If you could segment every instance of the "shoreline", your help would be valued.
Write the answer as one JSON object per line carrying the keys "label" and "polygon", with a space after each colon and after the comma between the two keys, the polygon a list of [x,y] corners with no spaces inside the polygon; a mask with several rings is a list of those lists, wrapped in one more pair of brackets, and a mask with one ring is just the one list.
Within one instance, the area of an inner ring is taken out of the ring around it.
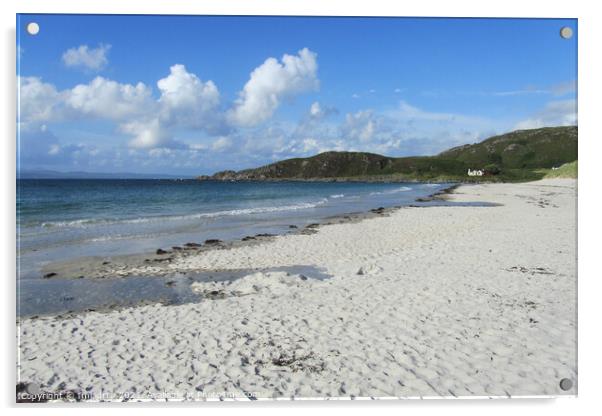
{"label": "shoreline", "polygon": [[[125,391],[137,396],[164,391],[179,393],[173,400],[200,399],[225,391],[245,400],[252,391],[259,398],[327,397],[385,397],[575,395],[577,390],[562,391],[557,384],[561,377],[576,381],[576,255],[574,241],[565,235],[575,232],[576,181],[551,180],[522,184],[484,184],[458,188],[449,198],[455,203],[497,202],[497,208],[434,206],[428,210],[398,209],[357,223],[335,223],[308,234],[288,234],[260,244],[211,251],[178,259],[173,266],[181,270],[235,269],[314,265],[333,277],[325,280],[303,279],[300,274],[280,272],[257,272],[229,283],[202,282],[189,288],[200,293],[216,292],[219,296],[198,303],[166,306],[156,304],[101,313],[91,312],[66,318],[46,317],[19,320],[20,361],[18,371],[20,382],[33,383],[44,391],[78,390],[96,397],[101,390],[113,394],[109,400],[122,400]],[[65,357],[52,357],[52,351],[65,351]]]}
{"label": "shoreline", "polygon": [[[269,272],[271,268],[249,268],[233,270],[216,269],[192,271],[178,271],[165,266],[175,260],[191,256],[200,256],[209,251],[234,249],[241,247],[270,243],[279,236],[294,235],[310,235],[318,232],[321,227],[335,224],[356,223],[380,216],[386,216],[402,208],[426,208],[435,203],[446,203],[450,207],[449,198],[461,184],[453,184],[423,197],[415,198],[415,204],[373,208],[366,211],[345,213],[325,217],[318,221],[301,228],[291,225],[289,231],[278,234],[258,234],[254,236],[247,236],[240,239],[221,241],[211,244],[188,243],[178,247],[178,250],[160,249],[163,253],[149,252],[110,256],[81,257],[69,260],[49,263],[42,270],[42,279],[52,281],[111,282],[115,283],[124,279],[141,281],[146,278],[156,288],[154,294],[135,301],[126,298],[128,292],[116,296],[101,303],[96,302],[76,306],[67,302],[61,307],[57,305],[54,311],[43,311],[39,309],[28,313],[17,313],[17,319],[37,319],[43,317],[67,318],[90,312],[107,313],[112,311],[155,304],[166,306],[200,302],[203,298],[191,299],[187,297],[183,300],[177,295],[182,285],[205,280],[215,275],[223,275],[221,280],[232,281],[246,275],[258,272]],[[141,273],[139,268],[150,265],[153,272]],[[79,289],[73,289],[73,293],[81,293],[81,285]],[[158,287],[157,282],[161,278],[161,285],[168,288]],[[113,285],[114,290],[119,290],[120,285]],[[138,272],[127,271],[136,267]],[[75,301],[77,297],[66,297]]]}
{"label": "shoreline", "polygon": [[[352,212],[326,217],[300,228],[295,225],[289,225],[289,231],[279,234],[260,233],[253,235],[248,235],[240,239],[223,241],[216,239],[208,239],[204,243],[190,242],[168,248],[160,247],[154,252],[145,252],[112,256],[91,256],[81,257],[64,261],[53,261],[44,266],[41,270],[41,279],[111,279],[147,276],[164,276],[178,271],[168,267],[161,267],[185,257],[201,255],[209,251],[218,250],[227,250],[271,242],[277,237],[287,235],[300,235],[316,233],[320,227],[333,224],[354,223],[379,216],[386,215],[403,208],[423,208],[429,205],[421,205],[411,204],[386,207],[379,207],[361,212]],[[416,198],[414,202],[419,203],[428,203],[438,201],[449,201],[449,196],[462,184],[454,183],[425,197]],[[218,272],[224,270],[202,270],[206,272]]]}
{"label": "shoreline", "polygon": [[235,182],[243,183],[254,182],[259,183],[282,182],[302,182],[313,183],[317,182],[350,183],[425,183],[454,184],[466,185],[475,184],[508,183],[526,183],[531,181],[518,179],[515,181],[509,181],[508,178],[499,178],[494,175],[477,177],[455,176],[457,177],[448,176],[421,178],[411,178],[411,177],[371,175],[356,177],[332,177],[310,178],[272,178],[234,179],[206,177],[202,175],[190,179],[202,182]]}

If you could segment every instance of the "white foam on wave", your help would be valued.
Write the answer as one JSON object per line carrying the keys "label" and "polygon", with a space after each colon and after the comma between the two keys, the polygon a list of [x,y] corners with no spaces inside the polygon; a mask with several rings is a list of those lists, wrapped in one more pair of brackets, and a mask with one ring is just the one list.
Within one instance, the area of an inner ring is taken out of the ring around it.
{"label": "white foam on wave", "polygon": [[330,195],[330,198],[335,199],[342,198],[346,195],[342,194],[332,194],[334,195]]}
{"label": "white foam on wave", "polygon": [[114,241],[123,240],[138,240],[151,238],[155,238],[164,234],[160,233],[155,234],[122,234],[108,235],[104,235],[83,240],[80,242],[87,243],[98,243]]}
{"label": "white foam on wave", "polygon": [[45,222],[40,225],[44,228],[51,227],[69,227],[67,226],[76,227],[82,227],[88,224],[91,224],[103,221],[99,219],[79,219],[77,220],[67,221],[63,221]]}
{"label": "white foam on wave", "polygon": [[86,228],[84,227],[101,224],[105,225],[118,224],[134,224],[164,221],[185,220],[190,220],[206,218],[214,218],[228,216],[250,215],[255,214],[288,211],[292,211],[315,208],[327,202],[326,197],[318,201],[280,206],[272,206],[238,209],[173,216],[163,216],[147,217],[118,220],[112,220],[99,218],[95,219],[81,219],[69,221],[64,221],[46,222],[41,225],[45,228],[57,227]]}
{"label": "white foam on wave", "polygon": [[383,191],[375,192],[371,192],[370,195],[384,195],[393,194],[401,192],[404,192],[412,190],[412,188],[404,186],[402,186],[402,187],[394,189]]}

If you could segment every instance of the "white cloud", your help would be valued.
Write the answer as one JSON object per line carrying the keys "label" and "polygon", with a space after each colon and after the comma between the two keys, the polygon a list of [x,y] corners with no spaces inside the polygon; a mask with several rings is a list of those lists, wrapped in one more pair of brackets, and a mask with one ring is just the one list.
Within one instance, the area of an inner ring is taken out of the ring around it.
{"label": "white cloud", "polygon": [[496,92],[492,93],[492,95],[497,96],[516,96],[520,95],[539,94],[548,94],[551,92],[547,90],[535,89],[528,88],[526,89],[518,90],[504,91]]}
{"label": "white cloud", "polygon": [[170,74],[156,82],[161,96],[156,100],[152,98],[152,89],[141,82],[135,85],[124,84],[98,77],[88,84],[76,86],[68,92],[66,101],[69,107],[75,110],[80,114],[101,119],[108,119],[120,122],[119,131],[134,137],[128,144],[134,148],[179,147],[184,145],[174,140],[170,131],[179,128],[199,129],[210,132],[219,131],[222,125],[223,115],[219,112],[220,96],[218,89],[212,81],[203,82],[194,74],[187,71],[184,65],[177,64],[170,67]]}
{"label": "white cloud", "polygon": [[577,114],[576,101],[573,99],[566,99],[568,100],[551,101],[540,111],[535,114],[531,117],[516,124],[515,129],[531,129],[552,126],[558,126],[577,125]]}
{"label": "white cloud", "polygon": [[19,122],[39,122],[48,121],[58,116],[57,112],[60,105],[60,94],[53,84],[44,83],[39,77],[18,77],[19,90],[18,101]]}
{"label": "white cloud", "polygon": [[302,141],[303,148],[302,149],[303,152],[306,153],[319,151],[320,146],[317,140],[313,138],[307,138]]}
{"label": "white cloud", "polygon": [[233,147],[232,153],[245,160],[256,160],[255,165],[271,160],[278,160],[291,157],[308,156],[329,150],[344,151],[366,151],[395,156],[435,154],[450,147],[461,144],[474,142],[504,130],[500,121],[459,114],[427,111],[403,102],[397,107],[388,111],[378,112],[371,109],[365,109],[345,115],[342,120],[327,120],[316,116],[323,114],[326,108],[322,103],[314,102],[296,124],[281,122],[267,124],[234,139],[245,144],[243,148]]}
{"label": "white cloud", "polygon": [[291,132],[295,128],[295,124],[291,123],[276,122],[264,125],[244,133],[244,135],[238,134],[235,136],[235,140],[244,144],[243,146],[235,149],[249,155],[254,158],[283,153],[288,153],[288,149],[292,145]]}
{"label": "white cloud", "polygon": [[576,80],[569,80],[571,81],[561,82],[545,88],[539,88],[533,85],[518,89],[512,90],[494,92],[484,94],[487,95],[491,95],[500,97],[511,96],[536,95],[547,95],[562,96],[576,92]]}
{"label": "white cloud", "polygon": [[172,139],[170,129],[184,128],[205,130],[212,135],[224,130],[224,116],[219,107],[220,98],[218,89],[212,81],[203,82],[195,75],[186,71],[184,65],[173,65],[168,76],[158,81],[158,87],[161,94],[158,99],[153,98],[152,89],[143,83],[131,84],[124,84],[98,76],[88,83],[77,85],[70,89],[58,91],[55,86],[35,77],[20,78],[19,101],[19,123],[26,124],[80,119],[109,120],[118,123],[118,130],[134,138],[128,143],[135,148],[149,148],[159,146],[182,146]]}
{"label": "white cloud", "polygon": [[193,143],[189,145],[189,149],[195,151],[199,151],[206,150],[209,148],[206,144],[202,143]]}
{"label": "white cloud", "polygon": [[128,84],[123,84],[101,77],[97,77],[88,83],[77,85],[71,89],[58,91],[54,85],[47,83],[36,77],[19,77],[19,122],[34,122],[57,121],[84,117],[120,120],[153,111],[154,102],[151,89],[142,83],[134,85]]}
{"label": "white cloud", "polygon": [[164,159],[164,158],[172,156],[174,152],[172,149],[166,148],[154,148],[148,151],[149,156],[150,156],[157,159]]}
{"label": "white cloud", "polygon": [[76,48],[72,48],[63,53],[62,58],[64,64],[69,67],[81,67],[90,70],[98,71],[104,68],[108,63],[107,55],[111,47],[111,45],[100,44],[97,48],[91,48],[86,45],[82,45]]}
{"label": "white cloud", "polygon": [[342,136],[346,139],[353,141],[359,140],[361,142],[369,142],[374,137],[377,127],[377,121],[372,110],[363,110],[352,114],[347,114],[345,118],[345,122],[342,128]]}
{"label": "white cloud", "polygon": [[30,123],[20,125],[19,134],[18,160],[20,165],[26,169],[31,168],[53,168],[64,165],[66,163],[75,166],[88,163],[99,152],[95,145],[80,143],[62,143],[44,124]]}
{"label": "white cloud", "polygon": [[453,114],[449,113],[445,113],[424,111],[417,107],[413,106],[408,103],[404,101],[400,101],[398,109],[390,113],[394,117],[402,119],[420,120],[439,121],[451,121],[457,116]]}
{"label": "white cloud", "polygon": [[170,67],[170,74],[166,77],[159,80],[156,84],[161,92],[160,101],[166,104],[171,108],[179,110],[198,105],[205,108],[212,108],[219,104],[219,93],[216,87],[212,81],[204,83],[194,74],[187,71],[185,65],[177,64]]}
{"label": "white cloud", "polygon": [[177,64],[170,67],[170,74],[166,77],[159,80],[157,85],[161,93],[159,100],[161,106],[162,116],[168,123],[174,123],[191,127],[206,128],[214,125],[220,103],[220,94],[218,89],[212,81],[203,82],[194,74],[187,71],[184,65]]}
{"label": "white cloud", "polygon": [[422,109],[414,106],[404,101],[400,101],[397,108],[384,113],[385,116],[399,122],[404,122],[408,126],[412,126],[421,125],[425,127],[429,126],[432,127],[436,126],[441,127],[452,127],[457,128],[461,127],[476,128],[481,128],[492,124],[492,120],[481,117],[455,113],[428,111]]}
{"label": "white cloud", "polygon": [[[184,65],[176,64],[171,67],[168,75],[157,82],[159,97],[154,99],[151,87],[141,83],[133,84],[121,83],[99,76],[87,83],[60,91],[55,86],[35,77],[20,78],[19,120],[20,124],[76,120],[83,118],[94,120],[109,120],[117,123],[118,131],[133,137],[128,144],[134,148],[179,147],[184,146],[173,138],[173,132],[182,129],[202,130],[210,136],[226,137],[232,132],[221,106],[219,89],[212,81],[203,81],[196,75],[188,71]],[[318,88],[316,54],[304,48],[296,56],[284,55],[280,61],[270,58],[254,71],[229,114],[242,125],[250,125],[269,117],[284,100],[302,92]],[[89,59],[103,55],[84,45],[65,53],[66,64],[95,66]],[[225,139],[218,139],[214,146],[215,150],[226,149]],[[328,109],[321,110],[321,117],[332,110]],[[108,47],[102,46],[98,50],[106,52]]]}
{"label": "white cloud", "polygon": [[575,93],[577,89],[577,83],[574,79],[570,81],[564,82],[557,84],[556,84],[551,87],[551,91],[554,95],[559,96]]}
{"label": "white cloud", "polygon": [[[291,156],[305,154],[313,148],[313,152],[331,150],[366,151],[392,155],[422,155],[435,154],[443,150],[456,145],[473,142],[504,129],[504,122],[462,114],[428,111],[401,101],[397,107],[387,111],[377,112],[371,109],[366,109],[346,114],[342,122],[336,124],[309,117],[310,123],[303,118],[287,138],[292,144],[290,148]],[[311,147],[302,145],[307,138],[315,145]],[[315,105],[313,113],[318,113]]]}
{"label": "white cloud", "polygon": [[332,106],[323,106],[318,102],[314,102],[310,107],[309,114],[309,118],[313,120],[320,120],[328,116],[338,113],[338,109]]}
{"label": "white cloud", "polygon": [[281,104],[282,100],[304,92],[315,90],[320,86],[317,76],[317,54],[304,47],[296,56],[286,54],[282,57],[281,62],[274,58],[269,58],[252,72],[249,80],[245,85],[229,114],[231,122],[237,125],[246,127],[256,125],[268,119]]}
{"label": "white cloud", "polygon": [[167,131],[164,130],[158,119],[152,119],[154,120],[134,121],[125,123],[120,126],[120,130],[125,133],[135,137],[128,143],[132,148],[149,149],[161,147],[169,147],[174,144]]}
{"label": "white cloud", "polygon": [[57,155],[60,151],[60,145],[56,144],[51,144],[49,148],[48,154],[51,155]]}
{"label": "white cloud", "polygon": [[410,150],[405,154],[434,154],[456,145],[475,142],[490,136],[507,130],[509,121],[501,119],[494,119],[466,114],[426,110],[412,105],[404,101],[400,101],[398,107],[388,111],[383,112],[383,120],[381,124],[389,128],[389,141],[399,138],[403,139],[397,149]]}
{"label": "white cloud", "polygon": [[[200,154],[219,152],[231,159],[235,153],[244,160],[277,159],[331,150],[375,151],[390,154],[429,154],[483,137],[484,132],[493,133],[500,130],[501,122],[458,114],[426,111],[403,101],[394,109],[377,113],[369,109],[348,114],[340,121],[326,117],[339,111],[315,100],[298,122],[275,122],[245,130],[245,135],[235,130],[220,131],[228,127],[225,114],[221,107],[219,90],[212,81],[204,81],[181,65],[174,65],[167,76],[157,82],[159,97],[154,98],[150,87],[143,84],[123,84],[101,77],[60,92],[52,85],[33,77],[20,79],[20,96],[21,124],[40,125],[47,122],[79,119],[108,120],[115,122],[118,131],[128,137],[128,146],[133,149],[178,149],[179,156],[186,151]],[[299,56],[284,57],[281,63],[274,60],[275,69],[271,72],[282,87],[274,88],[270,83],[264,84],[258,81],[270,79],[263,71],[256,70],[245,88],[249,93],[247,102],[239,98],[233,110],[246,108],[254,101],[251,97],[270,97],[272,103],[279,103],[291,94],[317,82],[311,71],[300,70],[304,56],[312,53],[300,51]],[[207,133],[194,140],[176,139],[175,134],[186,130],[199,130]],[[306,78],[302,81],[293,79],[292,73]],[[269,107],[266,114],[275,111],[275,107]],[[47,147],[45,154],[57,151]],[[74,148],[73,155],[80,151]]]}
{"label": "white cloud", "polygon": [[65,92],[65,102],[68,107],[79,114],[86,116],[116,120],[122,120],[133,116],[147,113],[151,111],[154,105],[151,89],[141,82],[135,85],[129,84],[123,84],[101,77],[97,77],[87,84],[79,84],[72,89]]}
{"label": "white cloud", "polygon": [[[296,140],[313,139],[315,137],[328,137],[336,134],[337,128],[335,121],[329,119],[331,115],[338,114],[338,109],[332,106],[324,105],[314,101],[311,105],[307,113],[303,115],[297,123],[291,123],[286,127],[292,140]],[[299,147],[292,146],[299,150]]]}
{"label": "white cloud", "polygon": [[214,150],[219,152],[224,151],[232,147],[232,139],[226,136],[223,136],[214,141],[211,147]]}
{"label": "white cloud", "polygon": [[321,106],[320,106],[319,102],[313,102],[310,108],[310,115],[313,117],[317,117],[321,116],[322,112]]}

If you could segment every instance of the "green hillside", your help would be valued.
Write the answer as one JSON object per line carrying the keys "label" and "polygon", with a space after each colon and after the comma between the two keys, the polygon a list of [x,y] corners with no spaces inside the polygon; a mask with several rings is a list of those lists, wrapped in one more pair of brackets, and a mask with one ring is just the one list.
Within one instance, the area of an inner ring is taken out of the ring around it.
{"label": "green hillside", "polygon": [[[201,180],[381,180],[385,181],[422,180],[505,181],[535,180],[544,177],[549,169],[577,160],[577,126],[568,126],[516,131],[487,139],[479,143],[456,147],[445,151],[435,156],[406,157],[398,158],[363,152],[326,152],[311,157],[288,159],[257,168],[238,171],[227,171],[219,172],[212,176],[200,176]],[[487,175],[479,177],[470,177],[466,174],[468,169],[484,170]]]}
{"label": "green hillside", "polygon": [[439,154],[439,157],[462,161],[468,164],[477,165],[497,164],[501,167],[512,169],[533,168],[550,168],[564,163],[573,161],[577,159],[577,127],[573,126],[566,127],[556,127],[527,130],[520,130],[487,139],[480,143],[471,145],[466,145],[450,149]]}
{"label": "green hillside", "polygon": [[565,164],[556,169],[550,169],[545,171],[545,178],[578,178],[578,161],[573,162]]}

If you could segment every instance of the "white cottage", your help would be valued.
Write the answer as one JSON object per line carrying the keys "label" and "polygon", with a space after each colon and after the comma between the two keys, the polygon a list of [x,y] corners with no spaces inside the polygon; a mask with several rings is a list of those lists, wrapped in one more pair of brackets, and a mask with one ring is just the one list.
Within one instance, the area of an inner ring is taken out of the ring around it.
{"label": "white cottage", "polygon": [[469,168],[467,173],[469,177],[470,176],[483,176],[484,173],[483,170],[472,170]]}

